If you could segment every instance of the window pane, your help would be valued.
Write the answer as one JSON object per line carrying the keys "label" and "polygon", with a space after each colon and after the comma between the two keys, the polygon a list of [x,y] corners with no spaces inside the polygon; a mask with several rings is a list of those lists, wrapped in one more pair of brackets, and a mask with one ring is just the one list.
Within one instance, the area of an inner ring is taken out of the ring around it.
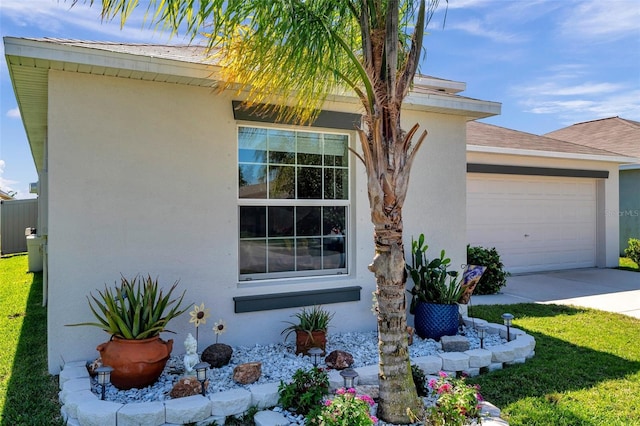
{"label": "window pane", "polygon": [[309,206],[296,207],[296,236],[317,236],[321,235],[321,207]]}
{"label": "window pane", "polygon": [[336,168],[327,168],[324,173],[325,179],[324,199],[347,199],[348,189],[348,170]]}
{"label": "window pane", "polygon": [[325,135],[324,139],[325,155],[325,166],[347,166],[347,155],[348,139],[346,135]]}
{"label": "window pane", "polygon": [[240,209],[240,238],[262,238],[266,237],[266,208],[261,206],[242,206]]}
{"label": "window pane", "polygon": [[266,264],[266,240],[241,240],[240,243],[239,264],[240,274],[267,273]]}
{"label": "window pane", "polygon": [[323,235],[336,234],[345,234],[346,214],[346,208],[341,206],[334,207],[323,207]]}
{"label": "window pane", "polygon": [[269,238],[277,237],[292,236],[294,235],[294,207],[290,206],[275,206],[268,208],[269,217],[268,222],[269,223],[268,234]]}
{"label": "window pane", "polygon": [[299,132],[297,135],[297,142],[298,164],[305,165],[322,165],[322,142],[321,135],[316,133]]}
{"label": "window pane", "polygon": [[331,235],[323,238],[323,268],[328,269],[345,268],[345,237],[341,234],[332,234]]}
{"label": "window pane", "polygon": [[239,198],[267,198],[266,169],[266,165],[257,165],[239,164],[239,175],[238,179],[239,189]]}
{"label": "window pane", "polygon": [[322,243],[320,238],[304,238],[297,240],[297,248],[296,252],[297,260],[297,270],[318,270],[322,269]]}
{"label": "window pane", "polygon": [[297,199],[322,199],[322,168],[304,167],[298,167],[298,184]]}
{"label": "window pane", "polygon": [[291,166],[269,166],[269,198],[274,199],[291,199],[295,198],[295,167]]}
{"label": "window pane", "polygon": [[239,162],[252,162],[261,163],[266,162],[267,142],[267,133],[266,129],[258,129],[254,128],[240,127],[239,129],[238,140],[239,152],[238,154]]}
{"label": "window pane", "polygon": [[291,164],[295,163],[295,132],[282,130],[268,130],[268,138],[269,160],[270,163],[287,164]]}
{"label": "window pane", "polygon": [[268,261],[268,272],[278,272],[291,271],[295,270],[295,245],[293,239],[278,239],[274,240],[269,240]]}

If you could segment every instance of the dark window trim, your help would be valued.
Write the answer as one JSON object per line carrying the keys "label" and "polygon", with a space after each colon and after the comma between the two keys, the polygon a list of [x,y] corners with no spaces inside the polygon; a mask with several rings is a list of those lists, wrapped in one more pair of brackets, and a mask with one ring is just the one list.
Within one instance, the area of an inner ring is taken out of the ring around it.
{"label": "dark window trim", "polygon": [[350,286],[341,288],[280,293],[260,295],[234,297],[235,313],[242,313],[298,307],[317,305],[322,305],[345,302],[359,301],[362,287],[358,286]]}
{"label": "dark window trim", "polygon": [[609,172],[605,170],[572,169],[556,168],[534,167],[487,164],[467,163],[467,172],[472,173],[499,174],[519,175],[542,176],[570,177],[585,178],[602,178],[607,179],[609,176]]}
{"label": "dark window trim", "polygon": [[[319,114],[317,118],[312,124],[312,126],[353,131],[360,126],[361,120],[361,114],[348,113],[322,110]],[[261,112],[262,105],[246,108],[241,106],[242,102],[238,101],[232,101],[234,117],[237,120],[268,123],[287,124],[291,125],[296,124],[291,120],[277,120],[277,114],[272,112]]]}

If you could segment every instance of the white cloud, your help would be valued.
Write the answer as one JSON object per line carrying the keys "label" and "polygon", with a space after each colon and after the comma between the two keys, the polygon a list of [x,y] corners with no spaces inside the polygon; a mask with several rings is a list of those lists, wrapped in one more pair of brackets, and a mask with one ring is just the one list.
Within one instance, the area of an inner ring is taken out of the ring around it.
{"label": "white cloud", "polygon": [[20,116],[20,111],[18,107],[16,107],[7,111],[6,116],[9,118],[16,119],[20,119],[21,115]]}
{"label": "white cloud", "polygon": [[640,33],[640,3],[636,0],[620,0],[612,1],[591,0],[575,3],[564,16],[560,26],[561,34],[584,41],[588,40],[592,42],[608,42],[627,37],[634,37],[636,44]]}
{"label": "white cloud", "polygon": [[11,180],[6,179],[3,177],[5,166],[6,164],[4,160],[0,159],[0,189],[5,192],[10,192],[15,190],[11,186],[19,182]]}

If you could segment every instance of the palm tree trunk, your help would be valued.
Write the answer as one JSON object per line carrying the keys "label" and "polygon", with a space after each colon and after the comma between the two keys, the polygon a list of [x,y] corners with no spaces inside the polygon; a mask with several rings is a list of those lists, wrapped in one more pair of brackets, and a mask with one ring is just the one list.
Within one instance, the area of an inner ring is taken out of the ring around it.
{"label": "palm tree trunk", "polygon": [[408,338],[406,330],[405,265],[402,237],[402,226],[391,229],[375,229],[376,254],[369,268],[375,274],[377,282],[376,296],[378,305],[377,319],[379,339],[378,343],[380,362],[379,379],[381,403],[378,407],[378,417],[387,422],[405,424],[414,421],[411,415],[421,417],[424,406],[417,394],[412,376],[408,348]]}

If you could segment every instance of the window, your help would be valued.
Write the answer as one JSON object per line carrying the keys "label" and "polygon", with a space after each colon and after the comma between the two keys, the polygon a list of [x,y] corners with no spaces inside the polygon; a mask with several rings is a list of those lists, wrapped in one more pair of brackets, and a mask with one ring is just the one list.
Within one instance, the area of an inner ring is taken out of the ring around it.
{"label": "window", "polygon": [[346,247],[349,203],[348,172],[348,135],[340,134],[240,126],[238,130],[239,202],[239,272],[241,280],[347,273],[347,252]]}

